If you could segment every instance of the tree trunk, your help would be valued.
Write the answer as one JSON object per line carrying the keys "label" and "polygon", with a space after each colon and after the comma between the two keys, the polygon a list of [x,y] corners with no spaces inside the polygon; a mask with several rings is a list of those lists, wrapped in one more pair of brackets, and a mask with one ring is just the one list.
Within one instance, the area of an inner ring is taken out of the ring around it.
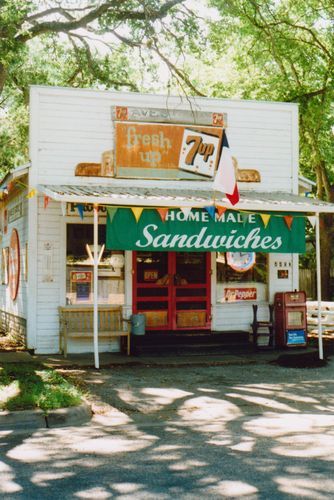
{"label": "tree trunk", "polygon": [[333,252],[332,248],[334,243],[333,240],[333,217],[330,213],[321,217],[320,224],[320,239],[321,261],[321,278],[322,300],[331,300],[332,296],[330,280],[330,275],[331,263]]}
{"label": "tree trunk", "polygon": [[4,87],[7,74],[5,66],[0,62],[0,94],[1,96]]}

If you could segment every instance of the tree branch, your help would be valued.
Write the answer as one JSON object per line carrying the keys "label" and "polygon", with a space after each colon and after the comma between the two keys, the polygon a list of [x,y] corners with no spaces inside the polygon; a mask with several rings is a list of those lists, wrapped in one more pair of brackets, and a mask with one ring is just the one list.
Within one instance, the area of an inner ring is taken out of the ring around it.
{"label": "tree branch", "polygon": [[147,11],[147,10],[140,11],[130,10],[117,10],[126,0],[114,0],[103,3],[80,18],[66,22],[64,21],[47,21],[34,25],[25,32],[17,35],[15,40],[23,43],[39,35],[47,33],[57,33],[64,32],[64,33],[78,29],[87,27],[88,24],[108,13],[112,14],[115,21],[136,20],[153,21],[165,17],[173,7],[184,2],[186,0],[170,0],[165,2],[159,9]]}

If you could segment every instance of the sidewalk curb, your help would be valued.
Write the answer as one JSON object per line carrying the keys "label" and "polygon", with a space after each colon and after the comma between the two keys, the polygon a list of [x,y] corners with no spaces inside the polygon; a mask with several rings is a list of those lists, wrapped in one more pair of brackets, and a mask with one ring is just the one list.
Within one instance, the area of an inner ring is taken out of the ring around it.
{"label": "sidewalk curb", "polygon": [[92,409],[90,405],[84,402],[80,405],[75,407],[66,408],[62,408],[55,410],[50,411],[45,418],[46,422],[48,428],[52,428],[65,426],[80,425],[87,422],[91,419],[93,414]]}
{"label": "sidewalk curb", "polygon": [[10,411],[0,412],[0,431],[13,430],[23,430],[29,432],[29,430],[34,430],[42,428],[51,428],[80,425],[91,420],[92,416],[92,412],[91,405],[84,402],[78,406],[53,410],[51,410],[46,416],[42,410],[34,410]]}

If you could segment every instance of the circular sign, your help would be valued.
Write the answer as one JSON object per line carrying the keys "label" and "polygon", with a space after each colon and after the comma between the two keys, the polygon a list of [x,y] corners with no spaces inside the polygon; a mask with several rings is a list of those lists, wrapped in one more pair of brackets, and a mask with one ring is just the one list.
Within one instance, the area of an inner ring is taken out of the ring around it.
{"label": "circular sign", "polygon": [[256,262],[256,254],[253,252],[227,252],[227,264],[234,270],[238,272],[243,272],[247,271],[253,267]]}
{"label": "circular sign", "polygon": [[11,234],[9,250],[9,279],[10,295],[13,301],[17,296],[19,287],[20,271],[20,251],[19,238],[17,230],[13,229]]}

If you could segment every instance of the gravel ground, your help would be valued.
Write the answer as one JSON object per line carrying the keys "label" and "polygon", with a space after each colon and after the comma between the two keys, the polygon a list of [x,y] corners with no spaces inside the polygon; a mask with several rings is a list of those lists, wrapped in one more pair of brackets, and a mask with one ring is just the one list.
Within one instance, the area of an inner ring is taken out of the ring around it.
{"label": "gravel ground", "polygon": [[334,361],[330,361],[325,367],[308,369],[286,368],[274,364],[214,366],[152,367],[135,366],[131,367],[116,367],[99,371],[91,370],[83,370],[74,372],[87,386],[90,393],[89,400],[93,402],[96,412],[102,413],[112,407],[133,418],[148,415],[166,419],[175,418],[180,410],[190,406],[196,398],[196,406],[202,401],[205,407],[209,400],[236,405],[243,415],[257,415],[267,411],[302,412],[321,412],[330,413],[334,411]]}
{"label": "gravel ground", "polygon": [[251,364],[245,365],[161,367],[137,366],[112,367],[108,369],[65,370],[89,389],[89,397],[96,413],[89,425],[29,431],[25,434],[5,432],[0,436],[2,455],[0,463],[0,496],[6,500],[94,498],[100,499],[119,498],[123,500],[216,499],[244,498],[253,500],[270,499],[310,499],[325,500],[334,498],[333,464],[334,460],[334,364],[332,360],[326,367],[311,369],[286,368],[273,364]]}

